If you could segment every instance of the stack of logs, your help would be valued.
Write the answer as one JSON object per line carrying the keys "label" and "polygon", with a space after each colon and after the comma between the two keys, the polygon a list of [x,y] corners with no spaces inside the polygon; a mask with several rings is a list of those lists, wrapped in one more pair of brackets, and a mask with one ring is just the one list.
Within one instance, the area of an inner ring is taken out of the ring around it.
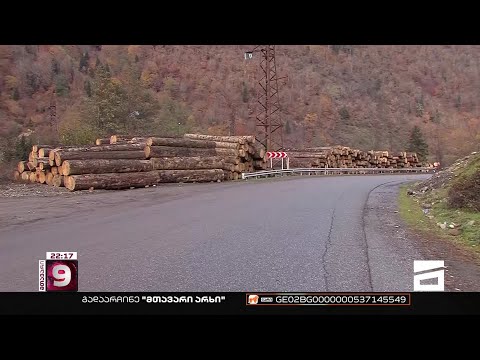
{"label": "stack of logs", "polygon": [[321,147],[301,149],[292,149],[286,150],[288,155],[291,168],[311,168],[315,167],[342,168],[397,168],[418,167],[425,166],[418,159],[417,153],[401,152],[395,153],[387,151],[364,151],[342,146],[335,146],[333,147]]}
{"label": "stack of logs", "polygon": [[150,186],[160,183],[181,182],[207,182],[240,179],[240,173],[266,169],[265,149],[255,145],[255,136],[216,136],[196,134],[187,134],[182,137],[130,137],[114,135],[109,138],[96,140],[95,145],[89,146],[63,146],[54,148],[47,145],[34,145],[27,161],[20,162],[13,178],[56,186],[65,186],[68,190],[101,189],[120,189]]}

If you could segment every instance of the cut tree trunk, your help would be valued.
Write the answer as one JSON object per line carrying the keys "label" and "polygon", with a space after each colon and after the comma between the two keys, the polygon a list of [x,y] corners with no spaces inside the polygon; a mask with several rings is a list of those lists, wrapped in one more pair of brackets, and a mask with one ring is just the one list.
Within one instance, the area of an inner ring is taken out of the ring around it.
{"label": "cut tree trunk", "polygon": [[35,161],[33,160],[36,159],[38,157],[38,153],[37,152],[33,152],[33,151],[29,153],[28,161],[31,162]]}
{"label": "cut tree trunk", "polygon": [[212,169],[208,170],[164,170],[139,173],[102,174],[94,174],[76,175],[68,176],[65,182],[68,189],[72,191],[88,189],[92,187],[95,189],[127,189],[131,187],[143,187],[153,185],[159,183],[182,182],[201,182],[223,180],[224,176],[223,170],[217,169]]}
{"label": "cut tree trunk", "polygon": [[138,172],[153,171],[152,163],[148,160],[122,160],[93,159],[91,160],[67,160],[62,163],[62,174],[65,176],[85,174],[117,173]]}
{"label": "cut tree trunk", "polygon": [[65,187],[72,191],[79,190],[83,190],[91,188],[98,189],[109,189],[113,190],[122,189],[127,189],[131,187],[143,187],[153,185],[158,183],[158,173],[154,171],[138,173],[103,174],[88,174],[67,176],[65,182]]}
{"label": "cut tree trunk", "polygon": [[55,149],[55,152],[63,152],[61,153],[70,152],[94,152],[117,151],[128,151],[143,150],[146,144],[138,143],[133,144],[114,144],[95,146],[85,146],[64,148]]}
{"label": "cut tree trunk", "polygon": [[38,150],[38,157],[41,158],[47,157],[49,156],[49,152],[54,149],[51,147],[43,147]]}
{"label": "cut tree trunk", "polygon": [[35,160],[34,158],[33,164],[36,168],[39,167],[40,164],[45,164],[49,165],[49,159],[47,158],[36,158]]}
{"label": "cut tree trunk", "polygon": [[164,157],[160,158],[151,158],[150,160],[153,166],[153,170],[182,170],[205,169],[230,169],[232,164],[227,164],[227,166],[221,157]]}
{"label": "cut tree trunk", "polygon": [[50,170],[52,174],[53,175],[57,175],[58,173],[58,168],[56,166],[52,166]]}
{"label": "cut tree trunk", "polygon": [[59,175],[63,175],[63,166],[61,165],[59,166],[57,166],[57,174]]}
{"label": "cut tree trunk", "polygon": [[51,145],[33,145],[32,148],[32,152],[37,153],[40,148],[48,148],[50,147],[51,149]]}
{"label": "cut tree trunk", "polygon": [[28,170],[33,171],[35,170],[35,166],[34,166],[33,162],[28,162],[27,164]]}
{"label": "cut tree trunk", "polygon": [[184,137],[186,138],[202,140],[206,140],[224,142],[232,142],[242,144],[244,144],[248,141],[244,138],[246,137],[230,136],[217,136],[213,135],[193,134],[185,134]]}
{"label": "cut tree trunk", "polygon": [[36,172],[32,172],[34,171],[30,172],[29,177],[29,181],[33,183],[36,182]]}
{"label": "cut tree trunk", "polygon": [[38,175],[37,180],[39,183],[44,184],[46,180],[46,173],[43,171],[41,171]]}
{"label": "cut tree trunk", "polygon": [[21,174],[21,179],[24,181],[29,181],[30,179],[30,172],[24,172],[22,173]]}
{"label": "cut tree trunk", "polygon": [[13,174],[13,178],[16,182],[17,181],[21,178],[20,172],[17,170],[15,170]]}
{"label": "cut tree trunk", "polygon": [[179,147],[157,146],[145,146],[145,157],[147,158],[154,157],[158,158],[163,157],[194,157],[201,156],[205,157],[212,156],[238,156],[241,152],[233,149],[211,148],[187,148]]}
{"label": "cut tree trunk", "polygon": [[96,145],[98,146],[103,145],[110,144],[110,138],[97,138],[95,142]]}
{"label": "cut tree trunk", "polygon": [[145,152],[140,150],[134,151],[117,151],[87,152],[79,151],[81,152],[70,151],[66,152],[60,151],[55,151],[55,165],[60,166],[64,160],[78,160],[101,159],[145,159]]}
{"label": "cut tree trunk", "polygon": [[287,152],[288,156],[291,158],[317,158],[326,159],[328,154],[324,153],[304,152],[303,152]]}
{"label": "cut tree trunk", "polygon": [[238,157],[234,156],[222,156],[223,159],[225,163],[229,163],[235,165],[240,163],[241,161],[242,160]]}
{"label": "cut tree trunk", "polygon": [[62,175],[56,174],[58,175],[53,176],[53,186],[57,187],[61,187],[65,186],[64,181],[65,177]]}
{"label": "cut tree trunk", "polygon": [[38,168],[39,166],[40,170],[50,170],[51,167],[48,162],[50,160],[47,160],[47,162],[39,162],[38,164]]}
{"label": "cut tree trunk", "polygon": [[164,146],[177,147],[198,148],[215,148],[216,144],[214,141],[200,140],[184,138],[163,138],[151,137],[146,141],[146,145],[151,146]]}
{"label": "cut tree trunk", "polygon": [[17,166],[17,169],[19,173],[24,173],[22,172],[27,171],[29,170],[28,166],[28,162],[26,161],[20,161]]}
{"label": "cut tree trunk", "polygon": [[46,179],[45,183],[48,185],[53,186],[53,179],[55,175],[51,172],[48,172],[46,175]]}

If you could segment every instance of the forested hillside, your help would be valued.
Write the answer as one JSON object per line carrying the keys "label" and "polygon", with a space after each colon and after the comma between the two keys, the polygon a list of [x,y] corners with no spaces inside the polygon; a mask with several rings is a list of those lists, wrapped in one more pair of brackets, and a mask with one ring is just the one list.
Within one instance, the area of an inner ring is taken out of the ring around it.
{"label": "forested hillside", "polygon": [[[114,133],[151,134],[180,134],[186,132],[241,135],[255,133],[256,100],[260,75],[258,59],[245,60],[243,53],[254,46],[227,46],[45,45],[2,45],[0,49],[0,149],[9,151],[20,133],[31,133],[30,138],[37,143],[87,143],[98,137]],[[333,45],[289,46],[277,45],[277,66],[279,75],[289,75],[280,90],[285,128],[285,145],[298,147],[340,144],[365,150],[375,149],[396,150],[406,149],[412,129],[417,124],[429,145],[430,160],[447,164],[468,153],[480,149],[480,46],[358,46]],[[50,106],[55,91],[57,124],[52,124]]]}

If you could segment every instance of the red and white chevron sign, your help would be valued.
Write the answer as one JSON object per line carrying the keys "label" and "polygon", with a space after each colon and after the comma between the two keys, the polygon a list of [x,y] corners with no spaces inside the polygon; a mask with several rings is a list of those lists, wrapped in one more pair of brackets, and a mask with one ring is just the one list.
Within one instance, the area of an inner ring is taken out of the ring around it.
{"label": "red and white chevron sign", "polygon": [[288,156],[286,152],[267,152],[267,158],[287,158]]}

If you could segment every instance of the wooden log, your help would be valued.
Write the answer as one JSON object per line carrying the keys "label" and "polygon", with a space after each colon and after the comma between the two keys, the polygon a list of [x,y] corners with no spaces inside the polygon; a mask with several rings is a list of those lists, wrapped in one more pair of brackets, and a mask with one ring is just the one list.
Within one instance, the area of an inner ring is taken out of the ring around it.
{"label": "wooden log", "polygon": [[65,186],[64,181],[65,177],[62,175],[56,174],[58,175],[53,176],[53,186],[58,187],[63,187]]}
{"label": "wooden log", "polygon": [[245,138],[246,137],[232,136],[217,136],[213,135],[193,134],[185,134],[184,137],[186,138],[202,140],[206,140],[224,142],[231,142],[235,143],[244,144],[247,142]]}
{"label": "wooden log", "polygon": [[31,173],[30,171],[29,177],[29,181],[33,183],[36,182],[36,172],[32,171]]}
{"label": "wooden log", "polygon": [[49,152],[54,149],[51,147],[43,147],[38,150],[38,157],[42,158],[47,157],[49,156]]}
{"label": "wooden log", "polygon": [[117,160],[101,159],[93,159],[89,160],[67,160],[62,163],[62,174],[65,176],[85,174],[117,173],[136,172],[142,172],[155,170],[154,169],[150,160],[127,160],[121,159]]}
{"label": "wooden log", "polygon": [[166,137],[159,138],[155,137],[147,138],[146,145],[152,146],[167,146],[180,147],[203,148],[219,148],[240,149],[240,143],[226,142],[217,141],[183,138],[164,138]]}
{"label": "wooden log", "polygon": [[240,178],[240,174],[238,172],[234,172],[233,175],[233,180],[238,180]]}
{"label": "wooden log", "polygon": [[60,166],[64,160],[78,160],[101,159],[145,159],[145,152],[142,150],[136,150],[134,151],[94,151],[90,152],[78,151],[80,152],[70,151],[65,152],[61,151],[55,151],[55,165]]}
{"label": "wooden log", "polygon": [[17,170],[16,169],[13,173],[13,178],[15,181],[19,181],[18,180],[22,178],[19,176],[21,176],[19,171]]}
{"label": "wooden log", "polygon": [[215,156],[213,157],[173,157],[151,158],[150,160],[152,164],[154,170],[173,170],[206,169],[218,169],[229,170],[233,168],[233,164],[225,164],[224,160],[220,157]]}
{"label": "wooden log", "polygon": [[28,162],[27,165],[28,170],[33,171],[35,170],[35,166],[34,166],[33,162]]}
{"label": "wooden log", "polygon": [[181,182],[202,182],[224,180],[224,175],[223,170],[219,169],[211,169],[207,170],[165,170],[136,173],[102,174],[89,174],[68,176],[65,185],[71,191],[88,189],[92,187],[95,189],[127,189],[131,187],[143,187],[153,185],[158,183]]}
{"label": "wooden log", "polygon": [[52,174],[53,175],[57,175],[58,173],[58,168],[55,166],[51,166],[50,170]]}
{"label": "wooden log", "polygon": [[37,152],[33,152],[33,151],[29,153],[28,161],[31,162],[35,161],[33,160],[38,157],[38,153]]}
{"label": "wooden log", "polygon": [[63,166],[61,165],[59,166],[57,166],[57,174],[59,175],[63,175]]}
{"label": "wooden log", "polygon": [[146,146],[145,149],[145,154],[144,154],[146,158],[157,157],[194,157],[201,156],[205,157],[216,156],[233,156],[235,157],[241,155],[241,150],[228,149],[218,148],[189,148],[179,147],[157,146]]}
{"label": "wooden log", "polygon": [[[59,152],[65,153],[66,152],[94,152],[117,151],[128,151],[143,150],[145,146],[145,143],[135,143],[131,144],[127,143],[125,144],[112,144],[96,146],[82,146],[76,147],[60,148],[54,149],[54,153]],[[50,159],[50,153],[49,156]]]}
{"label": "wooden log", "polygon": [[40,148],[48,148],[50,147],[51,149],[51,145],[33,145],[32,148],[32,152],[37,153]]}
{"label": "wooden log", "polygon": [[110,138],[110,144],[114,144],[122,142],[122,143],[126,143],[128,142],[130,143],[141,142],[149,138],[151,136],[143,137],[137,137],[126,135],[112,135]]}
{"label": "wooden log", "polygon": [[256,147],[254,152],[252,158],[256,160],[260,160],[265,158],[266,154],[265,148],[261,147]]}
{"label": "wooden log", "polygon": [[53,186],[53,182],[54,174],[52,172],[48,172],[46,175],[46,179],[45,183],[48,185]]}
{"label": "wooden log", "polygon": [[28,162],[26,161],[20,161],[17,166],[17,170],[20,174],[24,172],[29,170],[28,166]]}
{"label": "wooden log", "polygon": [[46,172],[44,171],[42,171],[39,173],[37,178],[39,183],[44,184],[46,181]]}
{"label": "wooden log", "polygon": [[102,145],[110,144],[110,138],[97,138],[95,142],[95,145],[99,146]]}
{"label": "wooden log", "polygon": [[45,162],[39,162],[38,164],[38,168],[39,166],[40,170],[50,170],[51,167],[48,162],[50,161],[48,160]]}
{"label": "wooden log", "polygon": [[21,180],[26,181],[30,181],[30,172],[24,171],[26,172],[24,172],[20,174],[21,176]]}
{"label": "wooden log", "polygon": [[235,156],[223,156],[222,154],[222,157],[225,163],[235,164],[233,165],[240,164],[241,160],[239,157]]}
{"label": "wooden log", "polygon": [[35,167],[39,167],[39,165],[43,163],[44,164],[50,165],[49,164],[49,159],[47,158],[35,158],[33,162],[33,164]]}
{"label": "wooden log", "polygon": [[171,138],[161,137],[163,138],[155,137],[147,138],[146,145],[151,146],[164,146],[177,147],[200,148],[215,148],[217,144],[213,141],[203,140],[190,139],[186,138]]}
{"label": "wooden log", "polygon": [[287,152],[288,156],[291,158],[320,158],[325,159],[327,158],[327,154],[326,153],[310,152]]}

